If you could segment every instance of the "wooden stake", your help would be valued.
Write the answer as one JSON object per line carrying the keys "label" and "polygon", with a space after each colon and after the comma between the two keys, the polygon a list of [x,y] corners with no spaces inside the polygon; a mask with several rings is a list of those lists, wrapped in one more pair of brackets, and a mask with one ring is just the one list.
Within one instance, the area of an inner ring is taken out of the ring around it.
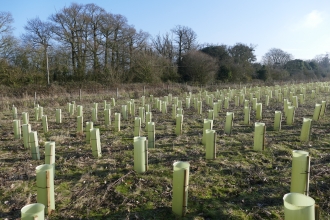
{"label": "wooden stake", "polygon": [[186,195],[185,191],[186,181],[186,174],[187,170],[185,168],[184,170],[184,174],[183,189],[183,203],[182,216],[185,216],[186,210],[186,204],[185,206],[186,200]]}
{"label": "wooden stake", "polygon": [[213,157],[214,155],[213,159],[216,159],[216,133],[214,133],[214,146],[213,144],[214,148],[214,154]]}
{"label": "wooden stake", "polygon": [[38,216],[37,215],[33,217],[34,220],[38,220]]}
{"label": "wooden stake", "polygon": [[307,156],[307,169],[306,173],[307,171],[306,176],[306,188],[305,193],[308,197],[309,191],[309,185],[310,171],[310,156]]}
{"label": "wooden stake", "polygon": [[145,143],[145,170],[148,171],[148,140],[146,140]]}
{"label": "wooden stake", "polygon": [[50,215],[52,210],[51,211],[50,198],[50,182],[49,175],[49,171],[46,171],[46,182],[47,198],[47,205],[48,215]]}
{"label": "wooden stake", "polygon": [[315,220],[319,220],[320,218],[320,210],[319,205],[316,204],[314,205],[315,209]]}

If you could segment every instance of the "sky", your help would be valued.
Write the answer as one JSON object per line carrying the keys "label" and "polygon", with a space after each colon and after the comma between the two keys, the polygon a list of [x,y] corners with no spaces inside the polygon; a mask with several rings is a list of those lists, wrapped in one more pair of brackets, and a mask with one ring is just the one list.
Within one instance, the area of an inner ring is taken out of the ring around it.
{"label": "sky", "polygon": [[258,61],[272,48],[278,48],[293,55],[294,59],[312,59],[318,55],[330,53],[330,0],[324,0],[92,0],[78,0],[74,1],[56,0],[1,0],[0,11],[6,11],[11,13],[14,19],[14,36],[19,37],[25,32],[24,27],[29,19],[38,17],[43,21],[47,21],[50,15],[59,11],[73,2],[84,4],[93,3],[114,14],[121,14],[127,18],[128,24],[132,25],[138,30],[142,30],[149,33],[153,38],[158,34],[162,35],[178,25],[187,26],[196,32],[198,44],[223,44],[231,46],[237,43],[242,43],[256,46],[255,51]]}

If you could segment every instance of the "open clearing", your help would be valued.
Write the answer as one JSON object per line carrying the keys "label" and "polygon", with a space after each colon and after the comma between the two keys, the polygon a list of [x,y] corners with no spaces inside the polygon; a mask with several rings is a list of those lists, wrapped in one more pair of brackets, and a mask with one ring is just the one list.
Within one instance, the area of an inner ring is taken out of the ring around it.
{"label": "open clearing", "polygon": [[[279,102],[273,97],[266,108],[263,93],[259,102],[263,102],[263,120],[255,120],[255,111],[251,110],[251,125],[244,125],[243,105],[235,106],[234,99],[231,100],[229,109],[222,109],[213,124],[213,128],[217,133],[217,158],[213,160],[205,160],[205,148],[201,143],[203,120],[209,116],[207,110],[212,108],[203,101],[203,113],[198,115],[192,104],[189,109],[185,108],[185,92],[192,92],[193,97],[199,93],[200,88],[187,86],[178,87],[147,88],[145,92],[146,104],[150,104],[149,94],[162,98],[169,93],[183,101],[184,116],[183,121],[183,135],[175,136],[175,121],[172,117],[172,106],[168,104],[168,113],[164,114],[152,106],[152,120],[155,124],[156,148],[149,148],[149,170],[143,174],[137,174],[133,169],[133,116],[121,121],[121,131],[114,132],[114,112],[121,112],[121,106],[126,105],[128,100],[135,99],[136,117],[144,89],[119,89],[119,98],[116,97],[116,90],[90,93],[83,92],[81,101],[78,94],[64,94],[38,95],[38,104],[44,108],[44,114],[48,116],[49,131],[44,134],[41,121],[34,120],[34,96],[10,99],[5,96],[1,98],[0,127],[1,136],[0,143],[0,218],[16,219],[20,217],[20,210],[24,205],[36,202],[36,166],[44,164],[44,141],[56,141],[55,210],[48,219],[176,219],[171,209],[173,162],[178,161],[188,161],[190,165],[190,173],[188,203],[188,209],[185,219],[284,219],[283,204],[283,195],[290,192],[292,150],[307,150],[311,157],[310,189],[309,194],[320,207],[322,220],[330,218],[330,111],[326,111],[324,116],[318,121],[312,123],[311,141],[305,144],[299,141],[303,117],[312,118],[315,104],[324,101],[330,102],[330,92],[321,90],[313,99],[308,88],[304,104],[300,104],[295,113],[294,125],[286,125],[284,116],[282,122],[282,131],[273,131],[274,110],[283,111],[283,102]],[[86,143],[84,134],[76,134],[76,116],[69,116],[66,104],[73,101],[83,106],[84,122],[91,121],[91,111],[93,102],[99,103],[98,120],[93,126],[100,129],[102,153],[102,158],[98,159],[93,158],[90,145]],[[22,112],[29,112],[32,131],[38,131],[41,160],[32,160],[30,151],[23,148],[23,140],[14,140],[11,105],[17,106],[19,120]],[[258,121],[266,123],[266,144],[264,153],[253,151],[253,140],[254,124]],[[103,99],[110,103],[112,98],[116,98],[116,106],[111,106],[111,127],[104,127]],[[234,112],[234,127],[231,135],[224,134],[225,115],[227,111]],[[55,108],[62,108],[62,124],[55,124]],[[206,87],[209,94],[216,92],[217,87]],[[143,122],[141,136],[147,136]],[[249,99],[249,86],[244,99]],[[238,84],[235,89],[239,91]],[[289,90],[293,85],[288,85]]]}

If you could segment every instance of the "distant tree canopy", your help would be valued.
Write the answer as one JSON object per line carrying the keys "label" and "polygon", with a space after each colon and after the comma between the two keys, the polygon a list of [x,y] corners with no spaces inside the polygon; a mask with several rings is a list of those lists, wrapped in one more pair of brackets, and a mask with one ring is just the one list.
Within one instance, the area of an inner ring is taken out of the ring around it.
{"label": "distant tree canopy", "polygon": [[262,58],[262,63],[256,63],[255,46],[251,44],[237,43],[233,45],[211,45],[203,46],[197,42],[197,34],[190,27],[177,25],[163,34],[152,36],[147,32],[135,29],[133,25],[129,24],[125,16],[108,12],[95,4],[81,4],[73,3],[56,11],[50,15],[48,20],[42,21],[37,17],[28,19],[22,38],[16,38],[12,34],[14,20],[10,12],[0,12],[0,84],[16,86],[29,83],[40,84],[60,83],[70,81],[94,81],[104,83],[127,83],[134,82],[145,83],[168,82],[183,82],[205,84],[212,82],[244,82],[256,79],[267,81],[272,80],[307,79],[319,79],[330,76],[330,65],[329,54],[319,55],[311,60],[305,60],[293,59],[292,55],[278,48],[271,48]]}

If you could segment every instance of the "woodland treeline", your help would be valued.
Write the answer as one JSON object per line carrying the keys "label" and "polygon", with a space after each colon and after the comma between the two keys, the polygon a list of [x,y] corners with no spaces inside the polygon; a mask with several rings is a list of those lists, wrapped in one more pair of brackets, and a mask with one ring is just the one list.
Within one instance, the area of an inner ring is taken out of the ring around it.
{"label": "woodland treeline", "polygon": [[0,84],[15,86],[26,84],[38,84],[42,85],[72,81],[94,81],[107,84],[126,83],[132,83],[185,82],[193,84],[203,84],[218,82],[246,82],[256,79],[267,81],[286,80],[320,80],[330,75],[330,69],[329,54],[318,55],[312,60],[295,59],[292,55],[278,48],[271,48],[263,57],[261,62],[256,62],[255,45],[240,43],[233,45],[200,44],[197,39],[197,35],[190,27],[178,25],[164,33],[154,36],[142,30],[136,30],[123,15],[110,13],[95,4],[79,4],[73,3],[69,6],[61,9],[50,15],[44,22],[37,17],[29,19],[24,27],[25,33],[18,38],[12,35],[13,28],[12,24],[14,20],[10,12],[0,12]]}

